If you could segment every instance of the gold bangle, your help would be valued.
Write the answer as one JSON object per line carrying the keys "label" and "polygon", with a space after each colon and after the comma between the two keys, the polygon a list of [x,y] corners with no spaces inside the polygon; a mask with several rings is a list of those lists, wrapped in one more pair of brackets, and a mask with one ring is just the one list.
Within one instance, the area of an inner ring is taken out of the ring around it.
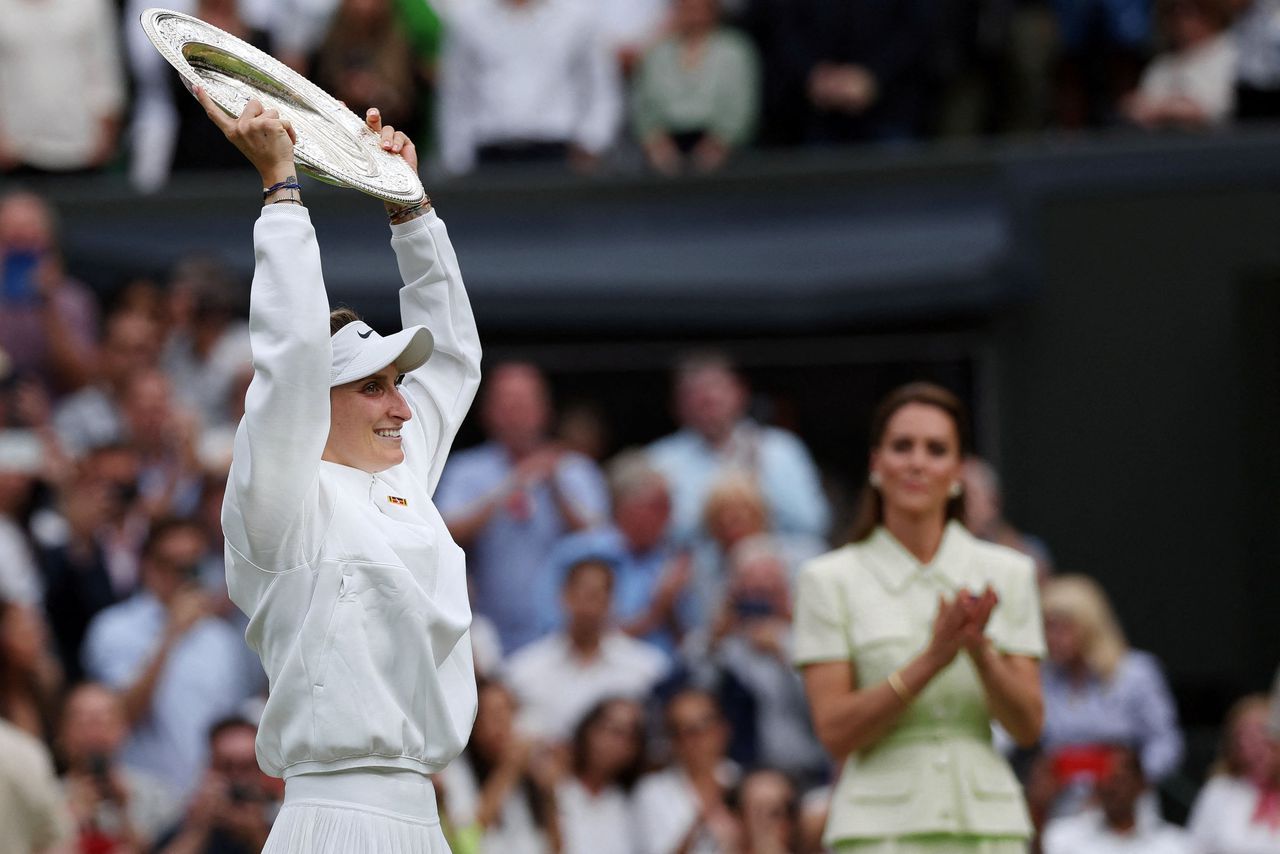
{"label": "gold bangle", "polygon": [[904,705],[909,705],[914,698],[914,694],[909,690],[898,671],[894,671],[888,676],[887,680],[888,684]]}

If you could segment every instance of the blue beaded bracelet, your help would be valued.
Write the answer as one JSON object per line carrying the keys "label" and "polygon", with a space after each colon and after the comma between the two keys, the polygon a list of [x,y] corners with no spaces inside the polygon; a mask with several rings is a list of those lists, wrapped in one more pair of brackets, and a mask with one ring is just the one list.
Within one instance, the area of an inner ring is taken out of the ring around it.
{"label": "blue beaded bracelet", "polygon": [[282,189],[301,190],[301,186],[295,181],[283,181],[273,185],[268,188],[264,188],[263,195],[264,200],[272,194]]}

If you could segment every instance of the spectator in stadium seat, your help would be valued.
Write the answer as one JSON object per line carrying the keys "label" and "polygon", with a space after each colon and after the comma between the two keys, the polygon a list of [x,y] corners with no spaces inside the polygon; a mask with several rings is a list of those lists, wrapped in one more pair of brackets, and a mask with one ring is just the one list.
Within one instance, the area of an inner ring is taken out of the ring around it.
{"label": "spectator in stadium seat", "polygon": [[818,471],[802,441],[789,431],[759,424],[747,416],[748,393],[746,385],[727,358],[715,352],[688,356],[676,366],[674,396],[679,430],[651,444],[647,449],[655,466],[668,478],[673,500],[673,536],[682,544],[707,534],[702,528],[703,507],[709,490],[724,473],[738,470],[755,479],[766,499],[776,533],[825,536],[829,523],[829,508],[821,487]]}
{"label": "spectator in stadium seat", "polygon": [[645,53],[632,91],[632,121],[651,168],[664,175],[675,175],[690,167],[701,172],[716,171],[726,163],[732,151],[750,142],[759,112],[760,86],[759,62],[753,45],[744,35],[720,25],[719,0],[675,0],[672,33]]}
{"label": "spectator in stadium seat", "polygon": [[74,838],[73,822],[60,790],[49,753],[40,740],[0,718],[0,829],[0,854],[43,854],[55,851],[59,854],[72,854],[67,846]]}
{"label": "spectator in stadium seat", "polygon": [[1098,807],[1077,815],[1053,820],[1046,829],[1042,845],[1044,854],[1111,854],[1121,850],[1133,854],[1198,854],[1189,834],[1182,829],[1164,822],[1154,811],[1143,809],[1141,803],[1147,784],[1138,752],[1128,746],[1112,746],[1107,749],[1105,768],[1098,779],[1096,791]]}
{"label": "spectator in stadium seat", "polygon": [[1218,760],[1212,769],[1212,775],[1198,794],[1189,818],[1188,829],[1199,847],[1209,854],[1263,854],[1280,850],[1280,738],[1273,737],[1268,728],[1269,703],[1265,694],[1255,694],[1244,697],[1233,705],[1226,718]]}
{"label": "spectator in stadium seat", "polygon": [[326,37],[317,54],[315,62],[315,80],[328,92],[358,112],[376,104],[385,124],[408,129],[416,126],[415,110],[417,103],[414,54],[411,45],[398,24],[393,0],[342,0]]}
{"label": "spectator in stadium seat", "polygon": [[465,549],[475,610],[492,619],[508,654],[537,638],[544,629],[534,606],[542,592],[547,558],[560,537],[601,524],[608,515],[607,487],[594,462],[578,454],[565,451],[548,437],[553,410],[546,380],[538,369],[527,363],[507,363],[488,370],[481,392],[480,417],[489,441],[451,457],[442,476],[435,500],[454,540]]}
{"label": "spectator in stadium seat", "polygon": [[1240,120],[1273,120],[1280,116],[1280,0],[1228,0],[1228,4],[1235,17],[1231,29],[1231,37],[1237,49],[1237,63],[1235,73],[1235,119]]}
{"label": "spectator in stadium seat", "polygon": [[1222,125],[1230,120],[1234,110],[1237,48],[1225,29],[1230,21],[1224,0],[1160,0],[1158,6],[1162,28],[1166,33],[1171,50],[1156,57],[1143,73],[1137,89],[1123,106],[1129,121],[1143,128],[1199,128]]}
{"label": "spectator in stadium seat", "polygon": [[126,764],[166,780],[183,797],[196,785],[207,756],[209,728],[214,722],[234,712],[251,693],[253,679],[245,669],[242,637],[226,623],[210,614],[210,597],[195,581],[198,564],[206,549],[205,536],[197,522],[163,519],[154,525],[142,550],[142,589],[129,599],[98,613],[88,628],[82,655],[86,673],[122,693],[132,734],[122,756]]}
{"label": "spectator in stadium seat", "polygon": [[990,463],[978,457],[970,456],[961,471],[965,497],[965,526],[978,538],[1011,548],[1029,556],[1036,562],[1037,576],[1042,583],[1053,573],[1052,558],[1046,544],[1038,538],[1020,532],[1004,516],[1003,497],[999,475]]}
{"label": "spectator in stadium seat", "polygon": [[741,854],[789,854],[797,850],[799,805],[795,784],[784,774],[771,768],[761,768],[746,775],[737,790],[734,800],[742,835]]}
{"label": "spectator in stadium seat", "polygon": [[67,172],[97,169],[107,165],[116,154],[120,119],[125,100],[125,83],[118,45],[117,11],[109,0],[0,0],[0,174],[21,169],[48,172]]}
{"label": "spectator in stadium seat", "polygon": [[612,627],[612,607],[615,573],[605,560],[587,557],[569,567],[563,580],[561,601],[565,612],[564,628],[521,649],[507,660],[504,676],[521,705],[521,731],[548,742],[567,742],[581,718],[599,701],[610,696],[644,699],[668,672],[669,662],[660,649],[631,637]]}
{"label": "spectator in stadium seat", "polygon": [[63,678],[55,657],[51,654],[48,634],[42,614],[34,606],[0,600],[0,716],[32,735],[46,741],[52,736]]}
{"label": "spectator in stadium seat", "polygon": [[645,761],[644,709],[639,702],[622,698],[608,698],[597,703],[578,724],[570,748],[569,772],[557,784],[556,795],[563,854],[635,854],[639,847],[634,835],[629,796]]}
{"label": "spectator in stadium seat", "polygon": [[592,171],[616,137],[622,110],[621,76],[601,34],[597,9],[576,0],[472,0],[442,4],[441,11],[445,28],[440,87],[440,150],[444,168],[453,175],[469,172],[478,164],[521,162],[568,162],[581,171]]}
{"label": "spectator in stadium seat", "polygon": [[1185,750],[1176,707],[1158,660],[1149,653],[1130,649],[1101,586],[1081,574],[1052,577],[1042,591],[1048,657],[1041,671],[1046,716],[1040,745],[1061,787],[1050,815],[1063,815],[1080,811],[1088,795],[1099,763],[1111,744],[1130,744],[1137,752],[1145,779],[1156,784],[1170,776],[1180,765]]}
{"label": "spectator in stadium seat", "polygon": [[601,26],[602,36],[624,77],[630,77],[643,54],[661,35],[668,23],[672,4],[670,0],[598,0],[602,22]]}

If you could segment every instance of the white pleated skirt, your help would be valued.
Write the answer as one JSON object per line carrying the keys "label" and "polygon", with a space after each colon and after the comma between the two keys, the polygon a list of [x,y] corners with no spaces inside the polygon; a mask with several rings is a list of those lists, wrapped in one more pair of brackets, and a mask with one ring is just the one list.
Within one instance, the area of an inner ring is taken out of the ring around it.
{"label": "white pleated skirt", "polygon": [[449,848],[441,829],[434,789],[428,777],[412,771],[360,769],[348,771],[299,775],[286,780],[285,799],[262,854],[449,854]]}

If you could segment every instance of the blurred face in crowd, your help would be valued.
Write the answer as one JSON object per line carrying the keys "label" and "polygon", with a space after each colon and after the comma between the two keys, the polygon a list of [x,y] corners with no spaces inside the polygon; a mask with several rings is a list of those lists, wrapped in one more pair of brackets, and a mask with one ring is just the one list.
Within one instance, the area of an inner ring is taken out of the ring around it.
{"label": "blurred face in crowd", "polygon": [[1135,806],[1146,785],[1136,753],[1129,748],[1118,748],[1112,752],[1108,769],[1099,779],[1095,787],[1095,794],[1107,820],[1112,826],[1125,827],[1134,822]]}
{"label": "blurred face in crowd", "polygon": [[551,413],[549,394],[543,377],[536,368],[525,364],[509,364],[498,367],[492,374],[485,392],[481,414],[488,435],[517,456],[530,452],[543,442],[549,428]]}
{"label": "blurred face in crowd", "polygon": [[372,473],[380,472],[404,462],[401,433],[402,425],[412,418],[412,413],[400,390],[400,374],[393,363],[372,376],[331,388],[330,431],[322,459]]}
{"label": "blurred face in crowd", "polygon": [[35,485],[35,480],[31,475],[24,472],[0,469],[0,515],[12,515],[18,512],[27,502]]}
{"label": "blurred face in crowd", "polygon": [[567,630],[573,637],[595,637],[604,632],[610,616],[613,579],[611,568],[601,562],[587,561],[571,569],[562,593],[562,604],[565,610]]}
{"label": "blurred face in crowd", "polygon": [[1260,783],[1271,781],[1280,770],[1277,764],[1280,759],[1280,747],[1269,732],[1269,707],[1266,700],[1251,704],[1237,716],[1228,735],[1228,748],[1234,764],[1247,779]]}
{"label": "blurred face in crowd", "polygon": [[64,707],[60,731],[59,742],[65,759],[73,767],[84,766],[93,756],[112,757],[120,750],[128,734],[123,704],[119,696],[104,686],[96,683],[89,683],[78,687],[69,695]]}
{"label": "blurred face in crowd", "polygon": [[747,400],[746,390],[741,381],[728,369],[717,366],[706,366],[683,374],[677,382],[677,401],[678,417],[682,425],[696,432],[713,444],[718,444],[727,439],[733,428],[745,413]]}
{"label": "blurred face in crowd", "polygon": [[735,492],[716,499],[707,506],[706,524],[711,537],[726,551],[739,542],[755,534],[763,533],[768,526],[767,512],[763,500],[758,493]]}
{"label": "blurred face in crowd", "polygon": [[728,727],[711,697],[699,692],[687,692],[674,697],[668,707],[668,724],[675,755],[680,764],[691,770],[711,770],[725,756],[729,737]]}
{"label": "blurred face in crowd", "polygon": [[262,774],[257,763],[255,748],[256,729],[248,725],[227,726],[219,731],[210,744],[210,769],[224,778],[232,787],[238,787],[241,791],[260,795],[263,788]]}
{"label": "blurred face in crowd", "polygon": [[207,548],[205,536],[198,527],[194,524],[177,526],[170,530],[155,543],[149,554],[143,556],[143,577],[148,590],[162,602],[166,603],[185,585],[194,583],[199,563]]}
{"label": "blurred face in crowd", "polygon": [[736,602],[750,601],[769,604],[771,613],[782,615],[789,614],[788,570],[782,559],[777,555],[762,551],[734,562],[732,570],[731,589]]}
{"label": "blurred face in crowd", "polygon": [[142,449],[171,447],[174,439],[172,432],[178,427],[174,422],[170,381],[161,371],[149,369],[136,375],[130,380],[123,400],[122,413],[129,432],[131,442]]}
{"label": "blurred face in crowd", "polygon": [[749,834],[753,832],[764,838],[758,838],[753,834],[748,841],[752,850],[791,851],[794,847],[793,841],[796,830],[794,804],[796,794],[793,786],[784,774],[769,770],[760,770],[749,775],[742,781],[740,809],[742,821]]}
{"label": "blurred face in crowd", "polygon": [[106,382],[119,392],[123,393],[132,378],[156,365],[159,349],[159,331],[149,316],[140,312],[122,312],[112,315],[108,320],[100,352],[100,369]]}
{"label": "blurred face in crowd", "polygon": [[32,194],[19,192],[7,195],[0,199],[0,253],[11,251],[44,252],[53,248],[54,242],[53,220],[50,210],[40,198]]}
{"label": "blurred face in crowd", "polygon": [[498,757],[506,750],[513,736],[516,713],[517,709],[515,699],[506,687],[498,683],[490,683],[482,687],[478,695],[478,703],[477,714],[472,734],[472,744],[483,755],[491,759]]}
{"label": "blurred face in crowd", "polygon": [[1046,643],[1049,659],[1055,664],[1065,667],[1072,667],[1083,663],[1085,648],[1085,640],[1083,628],[1077,620],[1062,612],[1050,611],[1044,615],[1044,624]]}
{"label": "blurred face in crowd", "polygon": [[665,481],[658,475],[616,499],[614,511],[615,521],[633,551],[637,553],[647,552],[661,542],[667,530],[671,512],[670,496]]}
{"label": "blurred face in crowd", "polygon": [[0,601],[0,662],[20,671],[29,671],[38,664],[48,639],[48,633],[42,616],[34,607],[17,603]]}
{"label": "blurred face in crowd", "polygon": [[882,440],[871,456],[871,471],[877,475],[886,519],[896,513],[911,517],[944,515],[952,486],[960,477],[961,462],[960,441],[956,425],[947,412],[937,407],[921,403],[908,403],[897,410],[888,420]]}
{"label": "blurred face in crowd", "polygon": [[676,32],[683,34],[702,32],[715,27],[719,18],[719,0],[676,0],[674,7],[673,26]]}
{"label": "blurred face in crowd", "polygon": [[629,767],[635,762],[642,748],[643,730],[643,711],[639,704],[633,701],[620,699],[608,703],[601,715],[591,724],[586,736],[586,758],[587,770],[603,779],[612,779]]}
{"label": "blurred face in crowd", "polygon": [[996,485],[986,464],[976,460],[967,460],[963,465],[961,471],[961,481],[964,487],[965,505],[964,523],[970,531],[980,536],[992,531],[1001,519],[1000,497]]}

